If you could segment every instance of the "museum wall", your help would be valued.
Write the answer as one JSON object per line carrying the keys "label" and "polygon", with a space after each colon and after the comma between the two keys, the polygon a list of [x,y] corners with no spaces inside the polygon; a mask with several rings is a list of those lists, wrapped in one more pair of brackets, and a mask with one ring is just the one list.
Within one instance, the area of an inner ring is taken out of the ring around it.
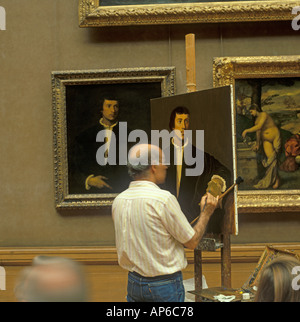
{"label": "museum wall", "polygon": [[[77,0],[2,0],[1,4],[6,10],[6,31],[0,31],[0,72],[1,150],[0,155],[1,165],[0,184],[0,247],[71,246],[114,246],[114,230],[109,208],[101,210],[79,210],[57,211],[55,207],[54,190],[53,133],[51,75],[53,71],[176,66],[176,86],[178,94],[186,92],[185,47],[185,35],[193,32],[196,36],[197,90],[209,88],[213,86],[212,63],[214,57],[227,56],[244,56],[295,55],[300,54],[299,32],[292,30],[290,22],[278,22],[227,24],[211,24],[98,28],[90,29],[78,27]],[[281,213],[239,214],[239,236],[231,238],[233,243],[254,243],[299,242],[300,213]]]}

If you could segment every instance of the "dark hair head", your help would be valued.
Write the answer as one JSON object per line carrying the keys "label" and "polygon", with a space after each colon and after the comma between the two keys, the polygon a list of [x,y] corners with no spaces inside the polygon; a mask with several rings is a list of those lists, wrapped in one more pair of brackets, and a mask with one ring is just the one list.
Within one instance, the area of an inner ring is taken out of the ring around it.
{"label": "dark hair head", "polygon": [[103,109],[103,105],[105,100],[118,101],[120,107],[120,99],[117,95],[111,94],[107,94],[105,95],[104,95],[100,101],[100,107],[101,113]]}
{"label": "dark hair head", "polygon": [[257,294],[256,292],[255,302],[300,302],[300,290],[297,291],[293,289],[292,282],[295,276],[291,273],[294,267],[300,266],[300,261],[295,257],[291,256],[281,255],[274,259],[267,265],[263,269],[259,280]]}
{"label": "dark hair head", "polygon": [[169,123],[169,129],[172,131],[174,129],[175,123],[176,114],[182,115],[180,114],[186,114],[190,115],[189,109],[183,106],[177,106],[171,113]]}

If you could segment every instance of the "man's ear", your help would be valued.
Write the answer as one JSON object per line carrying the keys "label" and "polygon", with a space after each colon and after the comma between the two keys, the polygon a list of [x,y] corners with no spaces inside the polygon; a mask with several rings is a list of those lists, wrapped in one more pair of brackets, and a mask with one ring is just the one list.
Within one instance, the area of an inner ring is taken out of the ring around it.
{"label": "man's ear", "polygon": [[151,173],[156,174],[157,169],[157,165],[151,165],[150,169]]}

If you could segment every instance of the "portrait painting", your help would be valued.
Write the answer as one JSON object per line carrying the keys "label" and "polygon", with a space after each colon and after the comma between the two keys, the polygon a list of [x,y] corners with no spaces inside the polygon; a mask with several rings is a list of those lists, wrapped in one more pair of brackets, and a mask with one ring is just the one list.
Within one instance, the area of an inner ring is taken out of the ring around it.
{"label": "portrait painting", "polygon": [[[169,138],[168,144],[164,145],[162,139],[160,143],[168,163],[167,175],[164,188],[176,196],[182,210],[189,222],[193,222],[200,212],[199,204],[203,196],[208,192],[218,197],[227,190],[236,180],[235,164],[236,160],[234,144],[232,93],[230,85],[220,88],[215,88],[151,100],[151,119],[152,129],[161,131],[166,129],[170,132],[175,131],[173,136]],[[223,207],[216,210],[209,223],[207,233],[221,234],[226,202],[230,200],[225,198],[221,202]],[[230,196],[231,216],[228,222],[230,233],[237,234],[238,228],[236,201],[236,188]],[[183,155],[178,169],[178,152]]]}
{"label": "portrait painting", "polygon": [[53,105],[54,117],[54,132],[56,193],[57,207],[63,208],[90,207],[96,207],[110,205],[117,194],[128,188],[130,180],[127,170],[127,154],[130,148],[136,142],[129,142],[128,138],[131,132],[138,129],[149,135],[151,130],[151,120],[150,99],[174,94],[174,68],[156,68],[90,71],[74,72],[54,72],[52,76],[54,101]]}
{"label": "portrait painting", "polygon": [[238,197],[239,212],[269,212],[285,210],[290,211],[298,211],[300,204],[300,109],[300,85],[299,56],[259,56],[257,57],[223,57],[214,59],[213,73],[215,86],[233,85],[235,105],[235,117],[236,137],[237,173],[244,178],[243,184],[239,186]]}

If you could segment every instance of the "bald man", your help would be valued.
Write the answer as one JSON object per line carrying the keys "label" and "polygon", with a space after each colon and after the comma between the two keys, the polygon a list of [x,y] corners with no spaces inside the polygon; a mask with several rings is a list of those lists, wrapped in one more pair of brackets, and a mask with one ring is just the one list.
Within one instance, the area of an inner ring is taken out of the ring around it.
{"label": "bald man", "polygon": [[184,302],[185,294],[181,271],[188,265],[185,255],[184,246],[193,250],[203,237],[206,226],[217,205],[218,199],[209,194],[201,199],[201,210],[206,205],[205,210],[201,212],[200,218],[194,227],[190,225],[181,209],[176,197],[169,192],[159,188],[158,184],[162,184],[166,177],[167,166],[163,164],[164,156],[160,148],[151,145],[141,144],[133,147],[130,151],[129,156],[128,171],[133,180],[130,184],[129,188],[117,196],[113,202],[112,213],[115,229],[116,244],[118,255],[118,260],[121,267],[129,271],[128,277],[127,298],[128,302]]}

